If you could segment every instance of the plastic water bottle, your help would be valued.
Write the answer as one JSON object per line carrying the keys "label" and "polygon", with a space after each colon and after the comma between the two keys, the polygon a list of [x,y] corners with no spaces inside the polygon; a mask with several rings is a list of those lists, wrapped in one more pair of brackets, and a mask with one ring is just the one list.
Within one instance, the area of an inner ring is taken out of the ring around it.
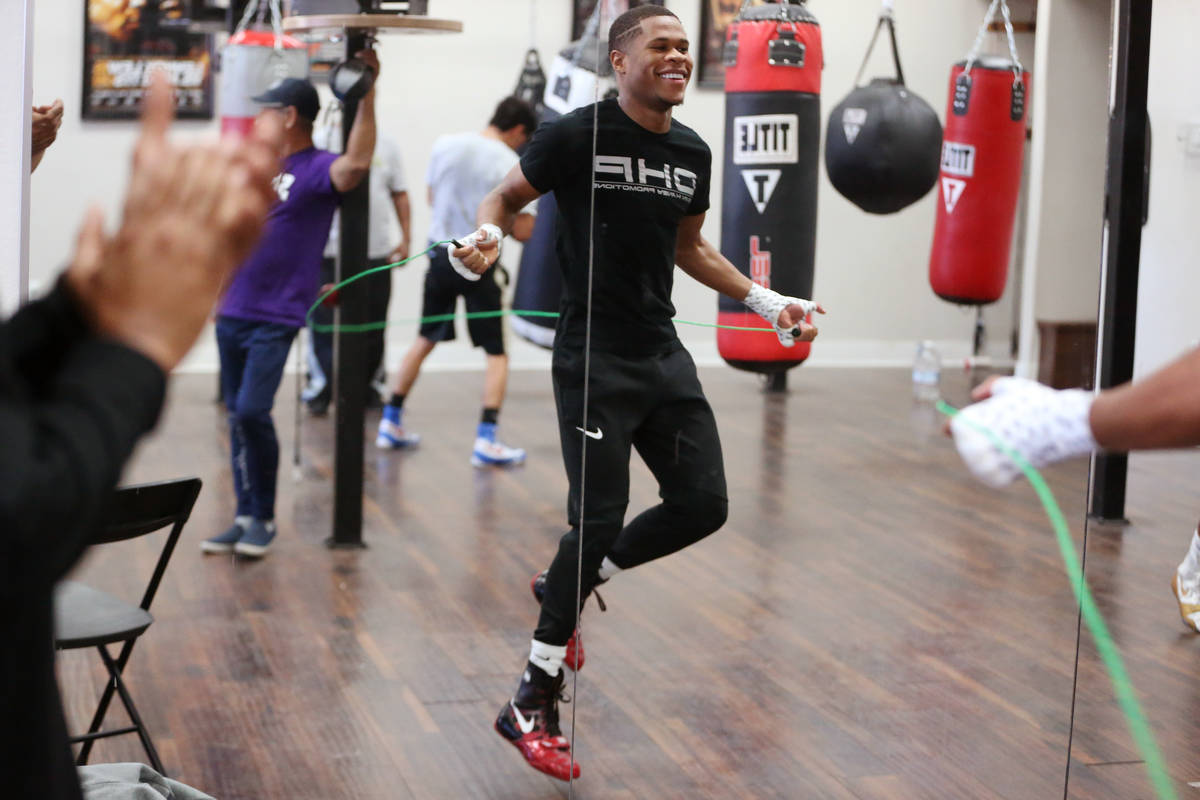
{"label": "plastic water bottle", "polygon": [[913,364],[912,373],[912,382],[914,398],[921,401],[936,401],[940,396],[940,377],[941,357],[933,342],[927,340],[919,343]]}

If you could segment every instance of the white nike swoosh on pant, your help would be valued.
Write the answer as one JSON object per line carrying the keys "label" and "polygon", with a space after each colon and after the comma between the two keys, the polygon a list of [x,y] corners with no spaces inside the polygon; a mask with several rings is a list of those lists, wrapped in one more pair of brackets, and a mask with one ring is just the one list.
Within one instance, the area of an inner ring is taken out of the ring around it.
{"label": "white nike swoosh on pant", "polygon": [[576,430],[580,431],[590,438],[597,440],[603,440],[603,432],[599,427],[594,432],[586,430],[584,428],[577,426]]}
{"label": "white nike swoosh on pant", "polygon": [[528,734],[532,732],[534,728],[535,722],[533,719],[526,719],[512,701],[509,701],[517,720],[518,726],[523,734]]}

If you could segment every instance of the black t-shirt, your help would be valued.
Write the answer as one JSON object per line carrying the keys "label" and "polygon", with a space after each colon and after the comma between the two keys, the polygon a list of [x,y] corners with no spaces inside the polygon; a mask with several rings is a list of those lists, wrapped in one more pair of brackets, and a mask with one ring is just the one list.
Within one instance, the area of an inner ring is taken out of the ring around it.
{"label": "black t-shirt", "polygon": [[[666,134],[650,132],[629,118],[614,99],[600,102],[596,111],[599,130],[596,143],[594,241],[591,345],[596,350],[627,355],[641,355],[668,351],[679,346],[672,318],[675,312],[671,300],[677,232],[682,219],[708,210],[711,169],[711,150],[693,130],[675,120]],[[557,204],[557,255],[565,278],[555,347],[580,348],[584,345],[588,296],[589,233],[591,218],[593,106],[588,105],[538,128],[520,161],[523,173],[531,185],[542,193],[554,191]]]}
{"label": "black t-shirt", "polygon": [[93,333],[64,279],[57,288],[43,299],[29,303],[0,325],[0,467],[0,605],[5,611],[0,626],[0,716],[9,736],[0,734],[0,770],[8,797],[53,800],[78,800],[82,797],[54,673],[53,586],[80,557],[137,439],[155,425],[166,387],[163,371],[146,357]]}

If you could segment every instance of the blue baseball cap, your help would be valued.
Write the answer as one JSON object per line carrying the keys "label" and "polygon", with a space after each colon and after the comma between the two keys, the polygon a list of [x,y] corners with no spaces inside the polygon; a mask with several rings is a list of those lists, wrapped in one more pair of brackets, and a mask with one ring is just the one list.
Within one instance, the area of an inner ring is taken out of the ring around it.
{"label": "blue baseball cap", "polygon": [[272,84],[263,94],[250,98],[255,102],[269,108],[285,108],[291,106],[296,108],[299,115],[311,121],[315,120],[320,110],[320,101],[315,87],[307,80],[296,78],[283,78]]}

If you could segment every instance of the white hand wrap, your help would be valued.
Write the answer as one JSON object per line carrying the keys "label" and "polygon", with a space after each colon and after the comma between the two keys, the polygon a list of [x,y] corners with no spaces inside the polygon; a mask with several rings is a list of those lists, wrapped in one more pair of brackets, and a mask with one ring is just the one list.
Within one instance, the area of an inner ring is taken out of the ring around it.
{"label": "white hand wrap", "polygon": [[778,323],[778,318],[788,305],[797,304],[804,308],[804,318],[817,309],[817,302],[782,295],[753,282],[749,292],[743,302],[752,310],[761,316],[773,326],[780,342],[786,348],[794,345],[796,336],[799,332],[798,319],[796,325],[790,328],[781,328]]}
{"label": "white hand wrap", "polygon": [[983,482],[996,488],[1006,485],[1021,474],[1020,468],[985,435],[967,423],[972,423],[989,430],[1038,469],[1055,462],[1087,454],[1098,448],[1090,427],[1089,416],[1094,394],[1081,389],[1055,390],[1033,381],[1020,378],[1002,378],[993,383],[992,398],[966,407],[951,420],[951,429],[958,452],[972,473]]}
{"label": "white hand wrap", "polygon": [[[465,246],[477,245],[492,241],[496,241],[496,260],[498,261],[503,239],[502,233],[498,226],[491,223],[485,223],[476,231],[467,236],[456,239]],[[453,269],[464,278],[471,281],[478,281],[481,277],[481,273],[475,273],[463,264],[461,260],[453,256],[453,250],[457,249],[454,244],[448,243],[446,247],[448,258]]]}

